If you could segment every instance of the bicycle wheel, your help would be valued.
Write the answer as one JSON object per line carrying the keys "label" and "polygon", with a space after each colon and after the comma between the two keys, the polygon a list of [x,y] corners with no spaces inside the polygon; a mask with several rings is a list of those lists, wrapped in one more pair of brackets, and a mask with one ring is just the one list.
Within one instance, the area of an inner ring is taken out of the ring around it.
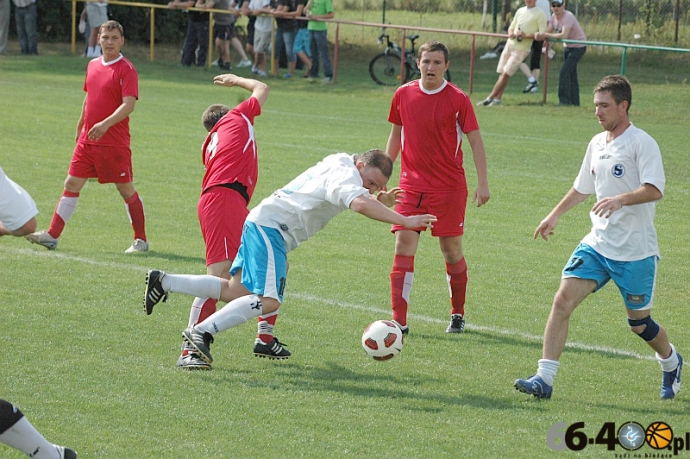
{"label": "bicycle wheel", "polygon": [[372,79],[379,85],[392,85],[396,86],[401,84],[400,77],[401,61],[399,56],[392,54],[381,53],[373,58],[369,66],[369,72]]}

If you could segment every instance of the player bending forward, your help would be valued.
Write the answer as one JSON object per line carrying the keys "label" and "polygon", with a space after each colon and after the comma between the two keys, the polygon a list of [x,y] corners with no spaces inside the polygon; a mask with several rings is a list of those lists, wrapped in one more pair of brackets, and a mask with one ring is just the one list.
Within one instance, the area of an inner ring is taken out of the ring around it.
{"label": "player bending forward", "polygon": [[[175,275],[156,270],[148,271],[144,300],[144,306],[148,315],[159,301],[166,299],[169,292],[177,292],[198,297],[214,298],[230,303],[199,324],[185,329],[182,336],[196,349],[195,357],[210,364],[213,360],[209,349],[214,335],[244,323],[257,316],[277,313],[283,300],[287,271],[287,254],[320,230],[336,215],[349,208],[371,219],[412,228],[430,228],[437,218],[428,214],[405,217],[386,207],[393,205],[401,192],[399,188],[384,191],[393,169],[391,158],[380,150],[370,150],[362,155],[336,154],[328,156],[264,200],[250,212],[244,225],[239,251],[230,271],[232,277],[228,280],[208,275]],[[268,345],[273,349],[275,358],[285,358],[283,346],[275,337]],[[271,327],[263,332],[273,336]]]}

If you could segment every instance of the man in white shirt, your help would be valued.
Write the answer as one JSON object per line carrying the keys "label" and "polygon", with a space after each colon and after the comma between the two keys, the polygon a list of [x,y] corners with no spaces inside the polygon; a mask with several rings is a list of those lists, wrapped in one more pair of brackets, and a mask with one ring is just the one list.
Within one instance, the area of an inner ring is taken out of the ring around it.
{"label": "man in white shirt", "polygon": [[651,318],[659,252],[654,221],[656,201],[663,197],[665,178],[660,151],[656,142],[648,134],[632,125],[627,115],[633,94],[628,80],[621,76],[607,76],[594,89],[595,113],[604,131],[591,139],[579,173],[572,188],[536,229],[534,238],[540,235],[545,240],[552,235],[560,216],[595,193],[597,201],[590,211],[592,230],[583,239],[564,268],[560,286],[555,296],[544,334],[542,357],[539,361],[536,375],[529,378],[516,380],[514,385],[517,390],[541,398],[551,398],[554,380],[566,342],[570,317],[575,308],[590,294],[602,288],[609,280],[613,280],[622,295],[630,328],[653,349],[662,368],[661,399],[674,398],[679,391],[683,359],[670,343],[666,330]]}
{"label": "man in white shirt", "polygon": [[[361,156],[341,153],[328,156],[264,200],[250,212],[244,226],[240,248],[230,271],[232,278],[227,280],[212,276],[174,275],[156,270],[148,271],[144,303],[147,314],[160,301],[165,301],[169,292],[176,292],[204,298],[214,298],[230,303],[199,324],[184,331],[183,336],[197,350],[196,357],[208,364],[212,363],[210,345],[215,334],[242,324],[255,317],[276,314],[282,302],[287,272],[287,254],[320,230],[336,215],[349,208],[371,219],[411,228],[431,228],[437,217],[428,214],[405,217],[390,209],[402,191],[397,187],[387,191],[385,187],[392,173],[393,165],[391,158],[380,150],[370,150]],[[255,341],[254,355],[283,360],[292,354],[274,337],[270,342]],[[273,324],[268,324],[261,334],[273,336]]]}

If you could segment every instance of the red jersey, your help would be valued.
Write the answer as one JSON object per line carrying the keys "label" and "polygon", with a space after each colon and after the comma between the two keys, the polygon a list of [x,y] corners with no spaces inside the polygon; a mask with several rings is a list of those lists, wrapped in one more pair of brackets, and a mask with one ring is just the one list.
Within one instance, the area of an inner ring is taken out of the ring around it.
{"label": "red jersey", "polygon": [[402,86],[396,91],[391,106],[388,121],[396,125],[402,126],[401,141],[401,167],[400,184],[401,188],[421,192],[458,190],[467,188],[465,173],[463,167],[462,134],[479,129],[473,106],[469,98],[460,88],[446,81],[439,89],[430,92],[421,88],[418,79]]}
{"label": "red jersey", "polygon": [[120,57],[108,63],[104,63],[102,57],[94,59],[89,62],[84,85],[84,89],[87,93],[84,124],[78,141],[88,144],[106,146],[113,145],[130,147],[129,116],[108,129],[104,136],[98,141],[88,140],[88,132],[95,124],[102,121],[111,115],[122,103],[124,97],[133,96],[138,99],[138,75],[132,63],[121,54]]}
{"label": "red jersey", "polygon": [[237,182],[245,186],[250,200],[256,185],[258,174],[258,167],[257,148],[254,133],[254,117],[261,115],[261,105],[255,97],[251,97],[233,109],[220,119],[209,133],[202,147],[202,160],[206,169],[202,184],[202,195],[209,187]]}

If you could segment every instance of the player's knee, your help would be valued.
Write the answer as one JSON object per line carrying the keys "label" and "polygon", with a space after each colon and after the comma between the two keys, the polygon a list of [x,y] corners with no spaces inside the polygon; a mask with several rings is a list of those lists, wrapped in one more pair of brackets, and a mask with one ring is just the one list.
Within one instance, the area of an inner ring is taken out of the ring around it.
{"label": "player's knee", "polygon": [[628,318],[628,321],[631,331],[637,334],[641,338],[647,342],[650,342],[655,339],[658,334],[660,330],[660,326],[649,315],[642,319],[634,319]]}
{"label": "player's knee", "polygon": [[7,400],[0,399],[0,435],[6,431],[10,428],[24,416],[22,412],[16,407],[12,403],[5,401]]}

